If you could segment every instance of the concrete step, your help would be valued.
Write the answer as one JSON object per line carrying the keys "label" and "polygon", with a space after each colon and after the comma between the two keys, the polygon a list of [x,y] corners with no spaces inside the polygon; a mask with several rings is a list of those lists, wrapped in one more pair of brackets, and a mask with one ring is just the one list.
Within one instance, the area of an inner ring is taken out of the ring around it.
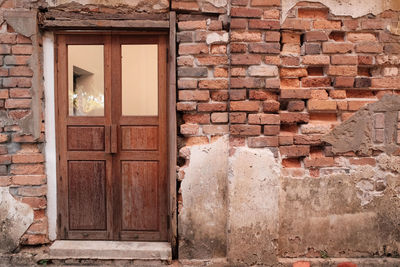
{"label": "concrete step", "polygon": [[136,242],[114,241],[89,241],[67,240],[57,240],[50,246],[49,253],[50,259],[94,259],[117,260],[149,260],[172,261],[172,252],[170,243],[166,242]]}

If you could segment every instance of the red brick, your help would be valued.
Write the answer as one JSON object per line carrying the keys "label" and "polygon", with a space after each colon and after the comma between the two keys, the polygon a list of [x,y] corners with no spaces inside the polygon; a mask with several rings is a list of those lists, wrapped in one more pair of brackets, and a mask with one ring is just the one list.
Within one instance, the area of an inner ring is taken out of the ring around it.
{"label": "red brick", "polygon": [[11,166],[10,173],[16,175],[39,175],[44,174],[44,165],[42,164],[12,164]]}
{"label": "red brick", "polygon": [[184,135],[194,135],[198,134],[199,130],[199,125],[195,124],[185,123],[180,126],[180,133]]}
{"label": "red brick", "polygon": [[246,113],[242,112],[232,112],[234,113],[229,113],[229,119],[230,123],[245,123],[246,121]]}
{"label": "red brick", "polygon": [[326,100],[309,100],[307,105],[309,111],[336,111],[337,107],[336,101]]}
{"label": "red brick", "polygon": [[269,20],[251,19],[253,20],[249,20],[249,29],[261,29],[266,30],[270,29],[275,30],[280,28],[280,21],[278,20]]}
{"label": "red brick", "polygon": [[268,42],[280,42],[281,35],[280,32],[276,31],[269,31],[265,32],[265,41]]}
{"label": "red brick", "polygon": [[27,204],[33,208],[34,209],[42,209],[46,208],[47,204],[46,199],[43,197],[23,197],[19,199],[24,203]]}
{"label": "red brick", "polygon": [[263,133],[264,131],[264,135],[272,135],[274,136],[279,134],[280,130],[280,126],[278,125],[265,125],[264,128]]}
{"label": "red brick", "polygon": [[42,186],[38,186],[32,187],[33,186],[27,187],[22,187],[18,188],[18,194],[19,196],[28,197],[36,197],[45,196],[47,192],[47,185],[40,185]]}
{"label": "red brick", "polygon": [[358,63],[358,57],[355,55],[333,55],[331,58],[331,60],[332,64],[337,65],[357,65]]}
{"label": "red brick", "polygon": [[297,157],[308,156],[310,152],[310,148],[309,146],[301,145],[294,145],[290,146],[281,146],[280,148],[280,152],[282,156],[289,157]]}
{"label": "red brick", "polygon": [[313,90],[315,89],[311,90],[311,99],[326,100],[328,99],[328,94],[326,90]]}
{"label": "red brick", "polygon": [[205,124],[209,124],[210,122],[210,114],[205,114],[200,113],[196,114],[185,114],[183,115],[183,119],[185,122],[186,123],[192,123]]}
{"label": "red brick", "polygon": [[179,54],[182,55],[189,55],[194,54],[192,55],[199,54],[205,54],[209,52],[208,46],[205,44],[180,44],[179,47]]}
{"label": "red brick", "polygon": [[387,77],[383,78],[373,78],[371,82],[372,84],[370,85],[374,88],[393,89],[399,89],[400,87],[400,77]]}
{"label": "red brick", "polygon": [[375,166],[376,164],[376,160],[373,158],[350,158],[349,161],[350,164],[353,165],[368,165]]}
{"label": "red brick", "polygon": [[7,88],[12,87],[28,88],[32,86],[32,82],[31,78],[19,77],[14,77],[10,78],[3,78],[3,87]]}
{"label": "red brick", "polygon": [[354,85],[355,78],[351,77],[337,77],[335,78],[334,87],[341,88],[352,88]]}
{"label": "red brick", "polygon": [[231,125],[230,129],[230,133],[233,135],[252,136],[256,136],[261,134],[261,126],[259,125],[250,125],[234,124],[236,125]]}
{"label": "red brick", "polygon": [[298,135],[294,136],[294,144],[299,145],[321,145],[322,141],[321,140],[321,135]]}
{"label": "red brick", "polygon": [[248,117],[248,123],[251,124],[260,124],[265,125],[263,124],[279,125],[280,123],[280,119],[279,115],[271,114],[249,114]]}
{"label": "red brick", "polygon": [[227,56],[199,56],[195,58],[197,59],[198,65],[212,66],[213,65],[224,65],[228,63],[228,59]]}
{"label": "red brick", "polygon": [[302,62],[303,64],[312,65],[329,65],[330,63],[330,57],[325,55],[307,55],[302,58]]}
{"label": "red brick", "polygon": [[17,41],[17,35],[12,33],[3,33],[1,34],[0,35],[0,44],[15,44]]}
{"label": "red brick", "polygon": [[251,0],[251,6],[275,6],[279,7],[281,4],[281,0]]}
{"label": "red brick", "polygon": [[311,22],[310,20],[298,19],[287,18],[283,24],[281,26],[282,29],[302,30],[310,30],[311,28]]}
{"label": "red brick", "polygon": [[204,125],[203,128],[203,133],[209,135],[221,135],[229,133],[229,126],[227,125]]}
{"label": "red brick", "polygon": [[305,123],[309,122],[309,114],[307,113],[295,113],[289,112],[287,113],[280,113],[280,119],[282,124],[288,124],[301,123]]}
{"label": "red brick", "polygon": [[12,184],[15,185],[41,185],[46,183],[46,176],[44,175],[14,175],[16,176],[12,176]]}
{"label": "red brick", "polygon": [[246,19],[232,18],[231,21],[231,29],[246,29],[248,24],[248,20]]}
{"label": "red brick", "polygon": [[195,90],[179,90],[178,95],[179,93],[179,100],[188,101],[208,101],[210,97],[209,92],[210,91],[202,90],[201,91]]}
{"label": "red brick", "polygon": [[301,167],[301,163],[299,159],[295,158],[285,158],[287,159],[282,159],[282,166],[285,168],[299,168]]}
{"label": "red brick", "polygon": [[30,67],[22,66],[17,66],[19,67],[10,68],[9,71],[9,75],[12,76],[21,76],[32,77],[33,73],[32,69]]}
{"label": "red brick", "polygon": [[217,91],[212,91],[211,94],[211,99],[214,101],[220,102],[227,101],[229,97],[228,91],[226,90],[221,90]]}
{"label": "red brick", "polygon": [[275,54],[279,54],[280,52],[280,44],[278,43],[253,43],[249,44],[249,51],[253,53],[258,53]]}
{"label": "red brick", "polygon": [[304,164],[306,168],[315,167],[328,167],[335,166],[336,164],[333,157],[318,157],[314,158],[305,158],[304,160]]}
{"label": "red brick", "polygon": [[247,77],[245,78],[231,78],[231,88],[240,88],[238,89],[248,88],[252,89],[259,88],[264,88],[265,86],[264,79],[260,78],[257,78]]}
{"label": "red brick", "polygon": [[242,100],[246,99],[246,90],[244,89],[242,90],[231,90],[229,94],[230,96],[230,100],[236,101],[237,100]]}
{"label": "red brick", "polygon": [[304,101],[290,101],[288,104],[287,108],[289,112],[302,111],[304,110],[305,106],[305,105]]}
{"label": "red brick", "polygon": [[280,135],[279,138],[279,144],[283,146],[284,145],[292,145],[293,143],[293,139],[294,139],[292,135]]}
{"label": "red brick", "polygon": [[299,8],[298,11],[298,17],[301,18],[321,19],[326,19],[328,15],[329,11],[329,9],[325,8]]}
{"label": "red brick", "polygon": [[21,119],[26,116],[30,113],[30,110],[10,110],[8,113],[9,117],[13,118],[14,119]]}
{"label": "red brick", "polygon": [[328,75],[339,76],[356,76],[358,72],[357,66],[346,65],[334,66],[330,65],[328,69]]}
{"label": "red brick", "polygon": [[198,111],[201,112],[219,111],[226,111],[227,105],[224,103],[199,103],[198,106]]}
{"label": "red brick", "polygon": [[12,54],[19,55],[31,55],[33,51],[33,46],[29,45],[16,45],[12,46]]}
{"label": "red brick", "polygon": [[331,98],[336,99],[345,99],[346,97],[346,91],[344,90],[331,90],[329,94]]}
{"label": "red brick", "polygon": [[317,20],[313,22],[313,25],[314,29],[327,29],[340,30],[342,26],[342,25],[341,21],[321,20]]}
{"label": "red brick", "polygon": [[228,87],[228,80],[224,79],[214,79],[212,80],[200,80],[199,83],[199,88],[202,89],[227,89]]}
{"label": "red brick", "polygon": [[305,99],[309,99],[311,96],[311,91],[308,89],[282,89],[280,92],[280,97],[283,99]]}
{"label": "red brick", "polygon": [[194,11],[199,11],[200,8],[199,7],[197,2],[178,2],[175,0],[173,0],[171,3],[171,7],[173,10],[177,10]]}
{"label": "red brick", "polygon": [[225,113],[212,113],[211,116],[211,121],[214,123],[224,123],[228,122],[228,113],[224,112]]}
{"label": "red brick", "polygon": [[243,53],[247,51],[247,44],[237,43],[231,43],[230,48],[231,48],[231,52],[234,53]]}
{"label": "red brick", "polygon": [[348,33],[347,36],[347,40],[353,42],[359,42],[372,41],[376,41],[376,36],[374,33],[370,33],[358,32],[357,33],[353,32],[354,33]]}
{"label": "red brick", "polygon": [[277,112],[279,111],[280,103],[278,101],[274,100],[268,100],[263,102],[263,111],[266,112]]}
{"label": "red brick", "polygon": [[26,65],[28,64],[31,57],[31,56],[20,55],[16,56],[12,55],[14,56],[5,56],[4,59],[4,64],[9,65]]}
{"label": "red brick", "polygon": [[329,77],[306,77],[301,79],[302,85],[302,87],[330,87],[331,85],[331,78]]}
{"label": "red brick", "polygon": [[373,56],[363,55],[359,55],[358,58],[358,64],[361,65],[370,65],[374,64],[374,58]]}
{"label": "red brick", "polygon": [[32,42],[32,40],[28,37],[26,37],[20,34],[18,34],[17,37],[17,43],[20,44],[31,44]]}
{"label": "red brick", "polygon": [[264,10],[263,17],[265,19],[276,19],[276,20],[280,19],[280,10],[273,8],[272,9]]}
{"label": "red brick", "polygon": [[41,154],[14,154],[12,157],[12,162],[15,163],[40,163],[44,162],[44,156]]}
{"label": "red brick", "polygon": [[252,148],[272,147],[276,147],[279,145],[278,138],[277,136],[262,136],[258,137],[252,137],[248,138],[248,146]]}
{"label": "red brick", "polygon": [[326,33],[322,31],[313,31],[311,32],[307,32],[305,35],[305,39],[303,39],[307,42],[324,41],[328,41],[328,37]]}
{"label": "red brick", "polygon": [[23,108],[30,108],[31,104],[31,99],[7,99],[5,103],[5,107],[8,109]]}
{"label": "red brick", "polygon": [[382,53],[383,51],[383,45],[379,43],[375,42],[361,42],[363,43],[358,43],[356,46],[356,52],[361,53]]}
{"label": "red brick", "polygon": [[361,24],[362,29],[383,29],[385,28],[385,24],[384,20],[374,19],[366,19],[362,21]]}
{"label": "red brick", "polygon": [[200,20],[202,21],[184,21],[178,22],[178,28],[180,31],[187,30],[191,30],[206,29],[206,21],[204,20]]}
{"label": "red brick", "polygon": [[261,63],[262,59],[261,60],[261,55],[241,54],[237,55],[235,54],[233,54],[231,57],[231,63],[234,65],[257,65]]}
{"label": "red brick", "polygon": [[293,267],[310,267],[310,262],[304,261],[297,261],[299,262],[295,262],[293,265]]}
{"label": "red brick", "polygon": [[352,52],[354,47],[354,44],[350,43],[340,42],[333,42],[335,43],[328,42],[324,42],[323,45],[323,52],[326,53],[340,53],[342,54]]}
{"label": "red brick", "polygon": [[236,7],[232,7],[231,10],[231,16],[234,17],[261,17],[263,13],[263,11],[262,9],[252,8]]}
{"label": "red brick", "polygon": [[362,107],[370,103],[374,103],[376,101],[348,101],[348,110],[351,111],[355,111],[359,110]]}
{"label": "red brick", "polygon": [[291,77],[304,77],[308,75],[307,70],[308,69],[302,68],[281,68],[280,71],[280,77],[288,78]]}
{"label": "red brick", "polygon": [[259,111],[260,102],[258,101],[233,101],[231,102],[230,103],[230,110],[235,111],[252,111],[254,112]]}
{"label": "red brick", "polygon": [[357,264],[349,262],[343,262],[341,263],[340,263],[336,266],[339,267],[357,267]]}
{"label": "red brick", "polygon": [[290,89],[299,88],[300,86],[300,80],[298,78],[294,79],[289,79],[281,78],[280,81],[280,88],[283,89]]}

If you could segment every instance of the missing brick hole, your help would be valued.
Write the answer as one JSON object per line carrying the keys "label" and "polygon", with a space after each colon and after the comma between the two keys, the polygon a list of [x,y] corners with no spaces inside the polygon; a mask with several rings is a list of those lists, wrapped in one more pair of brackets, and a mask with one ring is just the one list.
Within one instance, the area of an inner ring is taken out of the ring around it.
{"label": "missing brick hole", "polygon": [[323,67],[308,67],[307,70],[309,76],[322,76],[324,75],[324,71]]}
{"label": "missing brick hole", "polygon": [[358,76],[363,76],[370,77],[372,76],[371,72],[371,68],[369,67],[358,67]]}
{"label": "missing brick hole", "polygon": [[303,45],[305,41],[305,33],[302,33],[300,36],[300,46],[304,46]]}
{"label": "missing brick hole", "polygon": [[345,32],[337,31],[332,31],[329,36],[329,39],[339,42],[343,42],[345,39]]}

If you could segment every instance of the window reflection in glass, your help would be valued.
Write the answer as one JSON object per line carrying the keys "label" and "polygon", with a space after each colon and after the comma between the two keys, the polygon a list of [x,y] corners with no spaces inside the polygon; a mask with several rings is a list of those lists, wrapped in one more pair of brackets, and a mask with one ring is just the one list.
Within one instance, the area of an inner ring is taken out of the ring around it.
{"label": "window reflection in glass", "polygon": [[69,116],[104,116],[104,45],[68,45],[68,81],[69,103]]}

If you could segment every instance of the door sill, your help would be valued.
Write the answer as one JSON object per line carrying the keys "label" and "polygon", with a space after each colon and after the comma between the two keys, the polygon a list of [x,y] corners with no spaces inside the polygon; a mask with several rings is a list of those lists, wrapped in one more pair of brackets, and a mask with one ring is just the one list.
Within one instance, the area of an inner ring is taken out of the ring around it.
{"label": "door sill", "polygon": [[109,260],[113,259],[118,260],[155,260],[170,261],[172,258],[171,244],[167,242],[140,242],[118,241],[95,241],[73,240],[56,240],[50,247],[49,255],[51,259],[96,259]]}

